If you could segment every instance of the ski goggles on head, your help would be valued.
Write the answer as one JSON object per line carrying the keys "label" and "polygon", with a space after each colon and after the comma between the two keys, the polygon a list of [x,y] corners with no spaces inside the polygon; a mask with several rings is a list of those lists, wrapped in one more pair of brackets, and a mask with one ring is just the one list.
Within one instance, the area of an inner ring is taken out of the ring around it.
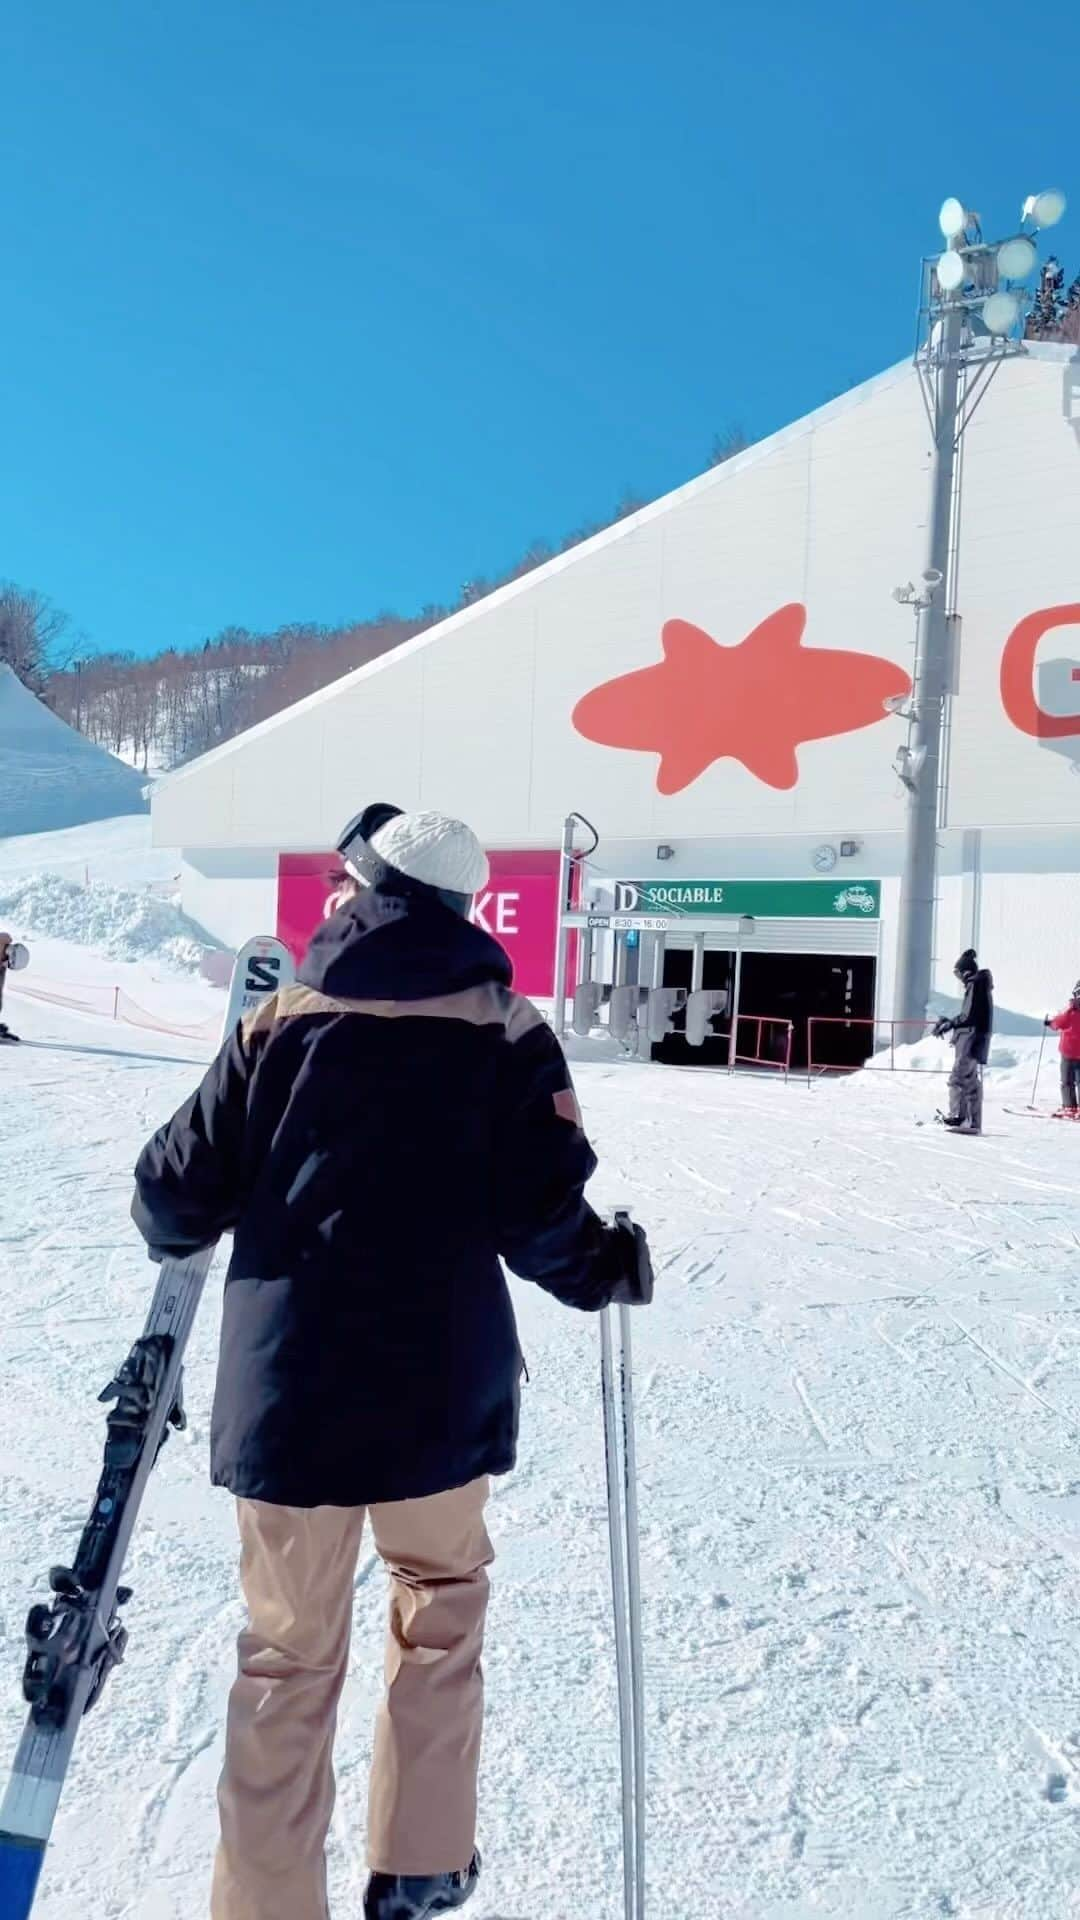
{"label": "ski goggles on head", "polygon": [[370,838],[392,819],[400,816],[403,810],[388,803],[374,803],[348,823],[337,845],[347,876],[373,889],[388,881],[398,897],[435,898],[457,915],[468,918],[472,896],[432,886],[404,874],[381,858],[369,844]]}
{"label": "ski goggles on head", "polygon": [[390,820],[399,816],[403,810],[389,803],[372,803],[346,825],[337,843],[336,849],[348,874],[352,877],[374,886],[386,867],[372,852],[368,843],[373,835]]}

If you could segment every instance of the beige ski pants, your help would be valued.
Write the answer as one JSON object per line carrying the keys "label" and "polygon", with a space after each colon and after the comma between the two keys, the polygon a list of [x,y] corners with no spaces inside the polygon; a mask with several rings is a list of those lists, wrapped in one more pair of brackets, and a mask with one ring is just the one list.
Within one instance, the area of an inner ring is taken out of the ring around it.
{"label": "beige ski pants", "polygon": [[477,1776],[483,1713],[481,1654],[492,1550],[483,1519],[489,1482],[484,1478],[458,1490],[426,1498],[361,1508],[291,1508],[240,1500],[241,1575],[250,1623],[239,1639],[239,1670],[229,1701],[225,1764],[219,1790],[221,1833],[211,1901],[212,1920],[328,1920],[324,1847],[335,1796],[332,1756],[337,1704],[348,1661],[355,1570],[366,1518],[391,1576],[385,1695],[377,1720],[369,1796],[368,1858],[372,1868],[394,1874],[425,1875],[467,1867],[474,1850]]}

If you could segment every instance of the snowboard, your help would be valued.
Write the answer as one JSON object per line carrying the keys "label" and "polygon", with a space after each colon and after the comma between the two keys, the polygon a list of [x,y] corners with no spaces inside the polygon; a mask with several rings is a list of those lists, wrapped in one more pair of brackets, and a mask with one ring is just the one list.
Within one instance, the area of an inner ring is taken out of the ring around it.
{"label": "snowboard", "polygon": [[[974,1134],[946,1125],[947,1116],[941,1109],[937,1109],[932,1117],[916,1118],[915,1123],[916,1127],[922,1127],[928,1124],[934,1124],[940,1126],[949,1134],[955,1134],[961,1138],[982,1138],[987,1137],[985,1129],[981,1129],[978,1133]],[[998,1134],[994,1137],[1003,1137]]]}
{"label": "snowboard", "polygon": [[[82,1716],[96,1703],[112,1669],[124,1659],[128,1635],[120,1613],[132,1593],[119,1582],[145,1487],[170,1428],[185,1426],[182,1390],[184,1353],[216,1249],[212,1245],[182,1259],[163,1259],[144,1331],[99,1399],[110,1404],[103,1464],[91,1511],[70,1567],[59,1565],[50,1570],[51,1599],[30,1608],[22,1695],[30,1708],[0,1808],[0,1920],[28,1920]],[[226,1040],[240,1018],[294,977],[292,954],[276,939],[261,937],[249,941],[236,958],[221,1037]]]}

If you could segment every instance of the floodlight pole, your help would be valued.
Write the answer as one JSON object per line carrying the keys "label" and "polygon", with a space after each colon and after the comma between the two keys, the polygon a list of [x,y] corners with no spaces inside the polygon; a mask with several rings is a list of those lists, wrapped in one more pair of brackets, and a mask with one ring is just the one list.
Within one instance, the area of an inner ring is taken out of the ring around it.
{"label": "floodlight pole", "polygon": [[930,995],[935,900],[937,891],[938,817],[944,704],[950,680],[950,628],[948,614],[952,512],[956,457],[962,430],[959,401],[966,315],[961,305],[953,302],[944,313],[938,342],[931,339],[928,350],[936,359],[932,421],[934,436],[925,571],[941,577],[926,593],[919,608],[911,744],[915,772],[908,788],[900,901],[894,1017],[901,1021],[921,1021],[926,1017]]}
{"label": "floodlight pole", "polygon": [[[1024,279],[1037,262],[1032,235],[1023,230],[1004,243],[985,243],[977,219],[955,198],[944,202],[938,219],[947,248],[935,261],[924,261],[917,371],[932,433],[933,454],[923,591],[899,589],[893,597],[916,606],[919,613],[910,739],[901,774],[908,792],[900,899],[894,1013],[898,1021],[923,1022],[927,1016],[932,980],[944,702],[950,689],[955,570],[952,563],[953,515],[957,451],[977,405],[1003,361],[1026,350],[1014,333],[1023,315],[1023,297],[1010,284]],[[1037,231],[1056,224],[1065,212],[1065,196],[1055,189],[1028,197],[1021,218]]]}

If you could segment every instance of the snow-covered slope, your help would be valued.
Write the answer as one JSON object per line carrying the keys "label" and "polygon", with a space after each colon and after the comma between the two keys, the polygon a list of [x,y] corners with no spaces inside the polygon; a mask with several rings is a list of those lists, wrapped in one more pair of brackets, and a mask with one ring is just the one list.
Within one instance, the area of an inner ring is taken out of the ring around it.
{"label": "snow-covered slope", "polygon": [[180,859],[178,850],[152,847],[148,812],[98,820],[91,824],[50,832],[32,832],[17,836],[0,836],[0,885],[44,871],[82,882],[101,881],[127,888],[150,888],[164,895],[178,892]]}
{"label": "snow-covered slope", "polygon": [[[1067,1920],[1080,1885],[1080,1129],[1008,1113],[992,1071],[985,1138],[956,1140],[927,1125],[943,1083],[926,1071],[825,1086],[583,1062],[578,1087],[601,1158],[595,1201],[633,1200],[656,1248],[657,1302],[636,1317],[649,1763],[649,1909],[675,1920],[925,1920],[948,1913],[997,1920]],[[153,1277],[127,1215],[136,1150],[193,1086],[199,1047],[19,1002],[25,1047],[0,1053],[0,1766],[16,1745],[24,1611],[77,1539],[98,1470],[104,1422],[95,1398],[141,1325]],[[498,1556],[489,1631],[481,1841],[487,1860],[474,1920],[618,1920],[617,1742],[608,1600],[595,1324],[520,1286],[515,1289],[528,1365],[520,1470],[497,1486],[490,1519]],[[241,1615],[231,1503],[207,1485],[208,1422],[221,1280],[220,1263],[193,1341],[187,1391],[191,1429],[166,1447],[130,1559],[129,1656],[83,1729],[34,1915],[42,1920],[187,1920],[206,1913],[224,1713]],[[356,1628],[338,1740],[340,1793],[329,1850],[332,1912],[360,1913],[366,1771],[380,1678],[385,1583],[369,1552],[357,1577]],[[1002,1081],[1009,1106],[1030,1096],[1035,1052],[1021,1041]]]}
{"label": "snow-covered slope", "polygon": [[0,665],[0,835],[18,835],[68,827],[83,822],[145,811],[144,779],[72,729],[37,700],[7,665]]}

